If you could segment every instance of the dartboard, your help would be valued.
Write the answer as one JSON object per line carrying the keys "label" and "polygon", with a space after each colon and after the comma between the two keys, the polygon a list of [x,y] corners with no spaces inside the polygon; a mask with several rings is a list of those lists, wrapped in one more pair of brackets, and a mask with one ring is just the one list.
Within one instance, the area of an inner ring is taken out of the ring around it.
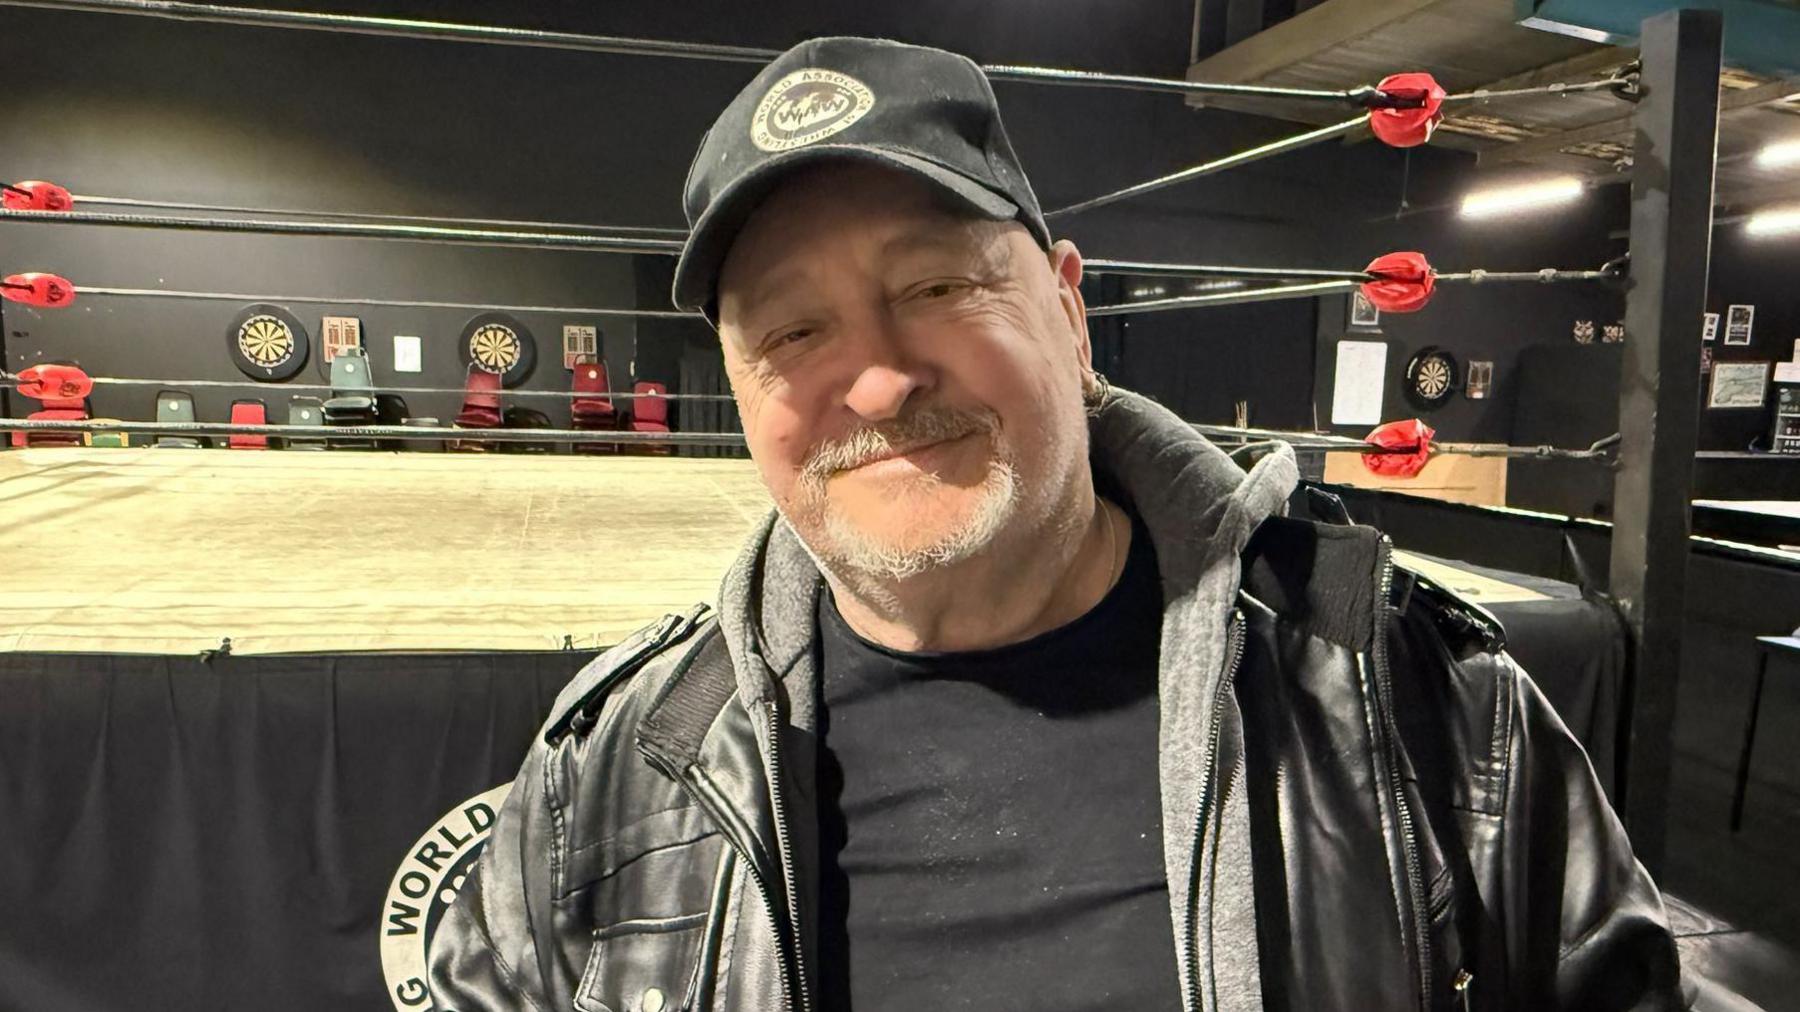
{"label": "dartboard", "polygon": [[1422,363],[1415,380],[1420,396],[1429,399],[1436,399],[1441,397],[1450,389],[1452,382],[1451,370],[1447,362],[1440,358],[1432,358]]}
{"label": "dartboard", "polygon": [[1460,383],[1458,362],[1451,354],[1436,347],[1427,347],[1418,352],[1407,365],[1405,394],[1416,407],[1424,410],[1432,410],[1440,407],[1452,397]]}
{"label": "dartboard", "polygon": [[496,373],[503,373],[517,364],[521,356],[521,342],[517,333],[503,324],[491,323],[480,327],[468,338],[471,357],[485,370]]}
{"label": "dartboard", "polygon": [[461,355],[463,363],[501,376],[503,385],[510,387],[524,380],[535,365],[535,343],[531,333],[517,320],[503,313],[484,313],[473,318],[465,325],[461,346]]}
{"label": "dartboard", "polygon": [[259,304],[247,307],[237,315],[227,333],[227,347],[240,371],[257,380],[276,381],[289,379],[303,367],[308,357],[309,339],[305,329],[298,319],[279,306]]}

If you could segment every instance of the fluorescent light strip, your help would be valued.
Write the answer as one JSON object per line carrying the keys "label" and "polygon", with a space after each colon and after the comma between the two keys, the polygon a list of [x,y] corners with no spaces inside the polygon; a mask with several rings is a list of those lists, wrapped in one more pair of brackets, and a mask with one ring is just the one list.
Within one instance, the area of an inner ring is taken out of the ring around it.
{"label": "fluorescent light strip", "polygon": [[1768,209],[1754,214],[1745,223],[1745,231],[1747,235],[1758,237],[1767,237],[1793,235],[1800,235],[1800,205]]}
{"label": "fluorescent light strip", "polygon": [[1800,139],[1772,144],[1762,149],[1756,156],[1754,162],[1757,167],[1763,169],[1772,169],[1800,165]]}
{"label": "fluorescent light strip", "polygon": [[1584,188],[1581,179],[1571,176],[1522,185],[1496,188],[1474,192],[1465,197],[1459,209],[1464,218],[1486,218],[1566,203],[1580,196]]}

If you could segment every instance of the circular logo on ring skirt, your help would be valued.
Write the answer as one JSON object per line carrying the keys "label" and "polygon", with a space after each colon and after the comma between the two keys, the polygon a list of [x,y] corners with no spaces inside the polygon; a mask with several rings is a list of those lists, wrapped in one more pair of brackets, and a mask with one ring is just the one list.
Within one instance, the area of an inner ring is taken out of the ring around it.
{"label": "circular logo on ring skirt", "polygon": [[391,1000],[398,1012],[423,1012],[436,1008],[427,985],[427,963],[430,944],[452,901],[472,870],[511,787],[509,782],[470,799],[446,814],[415,842],[393,878],[381,912],[379,940],[383,972]]}

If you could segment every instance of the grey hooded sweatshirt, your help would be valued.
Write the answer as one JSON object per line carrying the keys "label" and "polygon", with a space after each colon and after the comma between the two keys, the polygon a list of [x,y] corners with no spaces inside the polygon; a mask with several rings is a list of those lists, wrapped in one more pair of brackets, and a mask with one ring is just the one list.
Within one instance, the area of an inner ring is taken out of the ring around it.
{"label": "grey hooded sweatshirt", "polygon": [[[1156,550],[1165,599],[1159,667],[1159,769],[1165,863],[1184,1005],[1190,1011],[1283,1009],[1674,1008],[1676,965],[1659,898],[1600,793],[1584,756],[1475,612],[1422,587],[1395,610],[1386,544],[1367,528],[1325,528],[1279,516],[1298,481],[1291,451],[1277,446],[1247,473],[1164,407],[1118,391],[1090,423],[1095,480],[1141,515]],[[560,695],[496,823],[486,851],[432,941],[431,986],[439,1009],[537,1008],[575,1011],[811,1009],[819,866],[814,811],[819,570],[790,527],[771,512],[723,581],[717,608],[668,618],[595,659]],[[1449,744],[1409,752],[1398,709]],[[1287,926],[1275,951],[1259,948],[1259,908]],[[1452,643],[1442,629],[1474,630]],[[1418,691],[1431,701],[1395,706]]]}

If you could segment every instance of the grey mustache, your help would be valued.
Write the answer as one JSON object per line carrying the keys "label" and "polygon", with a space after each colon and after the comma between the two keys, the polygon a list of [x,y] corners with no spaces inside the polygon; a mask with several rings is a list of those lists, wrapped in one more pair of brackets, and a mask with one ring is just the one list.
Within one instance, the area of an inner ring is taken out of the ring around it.
{"label": "grey mustache", "polygon": [[980,432],[991,432],[997,427],[992,413],[948,408],[925,408],[891,422],[858,428],[843,438],[822,443],[809,454],[802,470],[805,477],[821,480],[838,471],[854,468],[901,450],[949,440]]}

